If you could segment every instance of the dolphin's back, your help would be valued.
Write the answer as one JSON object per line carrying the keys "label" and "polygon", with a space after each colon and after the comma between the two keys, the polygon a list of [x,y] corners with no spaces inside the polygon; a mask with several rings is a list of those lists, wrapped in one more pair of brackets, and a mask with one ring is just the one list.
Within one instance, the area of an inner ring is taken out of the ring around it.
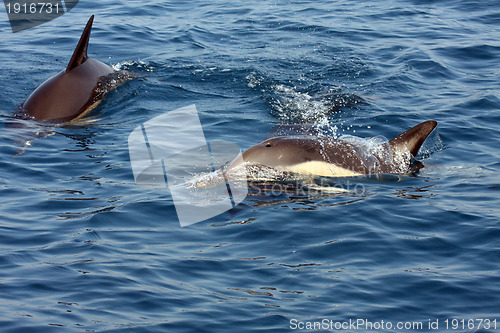
{"label": "dolphin's back", "polygon": [[97,60],[87,57],[87,50],[94,16],[92,14],[84,30],[69,62],[66,69],[45,81],[27,98],[21,106],[20,113],[24,116],[32,117],[39,120],[46,120],[65,121],[70,120],[82,115],[96,106],[105,93],[105,83],[107,76],[115,72],[111,67]]}
{"label": "dolphin's back", "polygon": [[84,63],[68,72],[65,70],[50,78],[37,88],[27,99],[22,106],[23,111],[33,117],[40,120],[67,120],[75,118],[98,102],[99,93],[98,88],[99,83],[103,81],[106,76],[114,72],[111,67],[99,61],[89,58]]}

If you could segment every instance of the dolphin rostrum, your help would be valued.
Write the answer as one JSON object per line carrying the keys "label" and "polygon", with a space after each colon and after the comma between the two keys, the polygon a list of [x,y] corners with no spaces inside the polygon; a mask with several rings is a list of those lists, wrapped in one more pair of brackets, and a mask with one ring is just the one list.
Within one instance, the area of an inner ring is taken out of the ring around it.
{"label": "dolphin rostrum", "polygon": [[66,69],[45,81],[22,103],[17,114],[23,117],[46,121],[67,121],[82,117],[96,107],[108,91],[116,86],[119,81],[125,82],[126,78],[117,76],[115,82],[109,79],[119,72],[105,64],[87,56],[87,52],[94,15],[91,15]]}
{"label": "dolphin rostrum", "polygon": [[398,174],[406,174],[417,172],[424,165],[414,159],[424,141],[437,125],[437,121],[426,121],[408,130],[389,141],[372,141],[349,136],[336,139],[326,136],[313,136],[309,135],[293,136],[283,136],[271,138],[250,148],[243,153],[241,157],[232,162],[224,172],[224,178],[233,179],[237,178],[238,168],[245,166],[261,166],[270,169],[297,174],[332,177],[348,177],[383,173]]}

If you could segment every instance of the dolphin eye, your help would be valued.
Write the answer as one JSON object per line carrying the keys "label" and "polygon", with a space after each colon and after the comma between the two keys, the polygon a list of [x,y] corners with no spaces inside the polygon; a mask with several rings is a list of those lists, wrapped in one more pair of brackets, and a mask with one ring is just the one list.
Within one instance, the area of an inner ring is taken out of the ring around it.
{"label": "dolphin eye", "polygon": [[268,147],[272,147],[272,143],[269,142],[265,144],[265,147],[270,148]]}

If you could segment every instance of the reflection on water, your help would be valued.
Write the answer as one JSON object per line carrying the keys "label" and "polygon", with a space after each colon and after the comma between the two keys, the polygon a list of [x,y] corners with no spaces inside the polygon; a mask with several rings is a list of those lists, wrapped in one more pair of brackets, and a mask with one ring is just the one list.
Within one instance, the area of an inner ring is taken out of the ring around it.
{"label": "reflection on water", "polygon": [[416,200],[428,198],[431,198],[436,195],[433,191],[435,187],[435,185],[426,185],[428,186],[418,187],[420,186],[412,187],[406,187],[402,189],[397,189],[394,193],[394,195],[400,198]]}

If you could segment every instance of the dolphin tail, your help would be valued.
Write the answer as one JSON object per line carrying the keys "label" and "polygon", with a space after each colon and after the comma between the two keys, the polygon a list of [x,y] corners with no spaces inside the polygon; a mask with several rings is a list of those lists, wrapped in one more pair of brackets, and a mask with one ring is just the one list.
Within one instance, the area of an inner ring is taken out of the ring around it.
{"label": "dolphin tail", "polygon": [[85,28],[77,45],[70,61],[65,71],[68,72],[84,63],[88,59],[87,52],[88,45],[92,26],[94,18],[94,15],[92,15],[89,20]]}
{"label": "dolphin tail", "polygon": [[432,132],[437,125],[437,121],[429,120],[431,121],[426,121],[408,130],[389,141],[389,143],[392,149],[397,150],[407,149],[415,158],[421,146],[430,133]]}

